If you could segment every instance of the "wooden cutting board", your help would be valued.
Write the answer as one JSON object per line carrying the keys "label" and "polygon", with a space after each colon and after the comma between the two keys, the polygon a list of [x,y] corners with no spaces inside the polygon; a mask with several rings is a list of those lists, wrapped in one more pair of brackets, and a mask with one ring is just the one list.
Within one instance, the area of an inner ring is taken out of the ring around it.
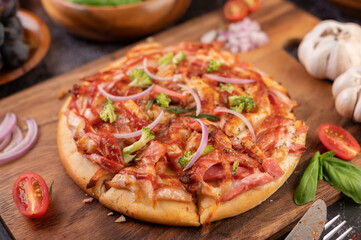
{"label": "wooden cutting board", "polygon": [[[12,162],[0,165],[1,176],[0,187],[0,214],[16,239],[176,239],[218,239],[222,238],[237,239],[261,239],[278,236],[291,228],[310,205],[296,206],[293,201],[293,194],[302,172],[315,150],[323,150],[317,136],[317,128],[321,123],[328,122],[345,127],[361,142],[361,126],[339,116],[334,109],[334,101],[331,94],[331,82],[312,78],[307,74],[302,66],[283,49],[285,45],[304,36],[319,20],[299,9],[290,3],[279,0],[268,0],[263,2],[261,9],[250,17],[259,21],[270,38],[270,43],[263,47],[245,54],[240,54],[241,58],[252,63],[257,67],[270,74],[287,88],[291,96],[301,104],[295,111],[297,119],[305,120],[310,129],[307,139],[307,150],[303,155],[295,172],[280,189],[261,205],[241,215],[213,223],[206,229],[198,228],[165,226],[143,222],[128,218],[126,223],[113,223],[121,215],[116,213],[112,216],[106,215],[111,211],[95,201],[88,204],[81,203],[86,195],[69,177],[60,162],[57,151],[56,136],[58,113],[63,101],[57,98],[60,88],[70,89],[82,77],[90,75],[123,55],[131,46],[127,47],[107,56],[67,73],[49,80],[0,101],[1,118],[8,112],[16,112],[20,126],[25,127],[25,120],[29,115],[37,120],[40,129],[38,142],[33,149],[24,156]],[[32,220],[22,216],[14,204],[11,193],[12,184],[20,174],[27,171],[36,172],[44,178],[48,185],[54,180],[53,192],[54,200],[50,203],[48,211],[43,218]],[[167,45],[173,44],[183,40],[197,41],[203,32],[217,27],[222,16],[221,11],[216,11],[193,20],[154,36],[155,40]],[[342,195],[327,183],[321,182],[318,187],[317,198],[323,198],[329,206]],[[360,167],[361,161],[359,156],[354,162]]]}

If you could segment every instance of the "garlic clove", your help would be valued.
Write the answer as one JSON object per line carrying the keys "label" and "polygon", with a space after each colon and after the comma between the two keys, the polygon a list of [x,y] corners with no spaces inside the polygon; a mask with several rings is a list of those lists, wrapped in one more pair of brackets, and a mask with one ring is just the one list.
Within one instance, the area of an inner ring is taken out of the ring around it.
{"label": "garlic clove", "polygon": [[353,117],[356,122],[361,122],[361,91],[359,91],[357,104],[356,105],[354,109],[354,115]]}
{"label": "garlic clove", "polygon": [[334,98],[336,98],[339,93],[345,89],[351,87],[353,87],[361,85],[361,65],[359,66],[355,66],[349,69],[344,73],[337,77],[332,86],[332,93]]}
{"label": "garlic clove", "polygon": [[308,73],[317,78],[326,78],[333,80],[352,66],[361,65],[361,28],[359,25],[352,23],[342,23],[331,20],[327,20],[321,22],[303,38],[298,50],[298,56],[300,61],[305,67]]}
{"label": "garlic clove", "polygon": [[358,98],[359,93],[361,90],[361,85],[357,87],[347,88],[342,91],[338,94],[336,98],[335,105],[337,112],[341,115],[348,118],[352,118],[353,117],[354,109],[356,105]]}

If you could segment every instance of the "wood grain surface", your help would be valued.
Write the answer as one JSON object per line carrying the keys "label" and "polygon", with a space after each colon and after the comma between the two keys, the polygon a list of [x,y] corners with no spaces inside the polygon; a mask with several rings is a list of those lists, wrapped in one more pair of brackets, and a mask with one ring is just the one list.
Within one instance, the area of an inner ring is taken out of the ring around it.
{"label": "wood grain surface", "polygon": [[[26,117],[31,116],[38,122],[40,132],[38,141],[34,148],[24,156],[12,162],[0,165],[1,176],[0,189],[0,213],[9,228],[17,239],[256,239],[275,238],[291,228],[294,224],[305,212],[310,205],[298,206],[293,203],[293,194],[303,170],[316,150],[324,150],[317,136],[317,128],[322,123],[328,122],[342,126],[351,132],[360,143],[361,139],[360,125],[338,115],[334,107],[334,100],[331,93],[331,82],[310,77],[299,63],[282,49],[288,43],[302,38],[319,20],[307,14],[290,3],[279,0],[264,1],[261,9],[253,15],[270,37],[270,43],[263,47],[245,54],[240,54],[241,58],[252,63],[257,67],[270,74],[287,88],[290,94],[300,105],[295,111],[296,117],[305,121],[310,128],[307,140],[307,150],[303,155],[295,172],[280,189],[261,205],[241,215],[213,223],[208,228],[174,227],[147,223],[127,218],[126,223],[114,223],[120,214],[116,213],[112,216],[106,215],[111,211],[95,201],[88,204],[81,203],[86,195],[69,177],[62,166],[57,153],[56,132],[58,113],[63,101],[58,99],[58,93],[61,88],[69,89],[82,77],[90,75],[123,55],[131,46],[125,48],[93,62],[4,99],[0,103],[0,119],[9,111],[16,112],[20,125],[24,127]],[[48,185],[54,180],[53,192],[54,200],[50,203],[48,211],[43,218],[34,220],[23,217],[16,208],[12,199],[11,192],[12,185],[18,176],[25,171],[35,172],[43,176]],[[222,16],[220,10],[185,23],[155,36],[154,39],[166,45],[174,44],[182,40],[198,40],[201,34],[210,29],[217,27]],[[317,198],[324,199],[328,206],[341,197],[341,193],[322,180],[318,185]],[[361,167],[361,159],[359,155],[353,162]]]}

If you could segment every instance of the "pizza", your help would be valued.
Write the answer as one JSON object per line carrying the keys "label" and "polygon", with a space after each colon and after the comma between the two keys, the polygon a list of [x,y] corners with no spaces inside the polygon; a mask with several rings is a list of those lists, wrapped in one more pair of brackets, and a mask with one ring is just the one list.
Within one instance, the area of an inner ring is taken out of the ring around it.
{"label": "pizza", "polygon": [[82,78],[79,84],[74,85],[70,96],[65,102],[60,112],[57,135],[59,156],[67,172],[81,188],[105,206],[135,219],[169,225],[192,226],[207,225],[214,221],[234,216],[249,210],[263,202],[281,187],[294,170],[301,155],[305,150],[305,140],[308,127],[300,120],[296,120],[292,110],[298,104],[289,97],[287,90],[271,77],[222,48],[217,43],[207,44],[184,42],[166,47],[154,42],[137,45],[129,50],[126,55],[92,76]]}

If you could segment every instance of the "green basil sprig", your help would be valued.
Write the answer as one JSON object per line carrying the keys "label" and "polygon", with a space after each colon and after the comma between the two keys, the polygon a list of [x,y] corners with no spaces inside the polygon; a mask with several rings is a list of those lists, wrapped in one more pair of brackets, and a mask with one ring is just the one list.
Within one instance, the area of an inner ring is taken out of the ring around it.
{"label": "green basil sprig", "polygon": [[353,199],[356,203],[361,204],[361,169],[357,167],[350,162],[347,162],[334,157],[331,158],[323,159],[323,175],[326,181],[328,182],[346,195]]}
{"label": "green basil sprig", "polygon": [[304,172],[300,182],[296,189],[294,196],[294,200],[297,205],[302,205],[311,201],[314,200],[318,182],[319,178],[319,161],[320,153],[316,152],[312,158],[309,165],[308,166]]}
{"label": "green basil sprig", "polygon": [[215,121],[220,121],[220,118],[214,115],[201,113],[197,115],[195,114],[190,114],[186,115],[186,116],[194,118],[204,118]]}
{"label": "green basil sprig", "polygon": [[333,150],[320,155],[320,153],[316,152],[309,165],[306,169],[297,188],[294,196],[294,200],[297,205],[301,205],[314,200],[318,181],[320,179],[324,179],[346,195],[353,199],[356,203],[361,204],[361,169],[357,167],[350,162],[347,162],[334,157],[335,153]]}
{"label": "green basil sprig", "polygon": [[172,108],[164,109],[164,110],[172,113],[179,114],[187,113],[193,111],[197,110],[196,109],[196,107],[194,107],[190,109],[185,109],[178,107],[174,107],[176,108]]}

